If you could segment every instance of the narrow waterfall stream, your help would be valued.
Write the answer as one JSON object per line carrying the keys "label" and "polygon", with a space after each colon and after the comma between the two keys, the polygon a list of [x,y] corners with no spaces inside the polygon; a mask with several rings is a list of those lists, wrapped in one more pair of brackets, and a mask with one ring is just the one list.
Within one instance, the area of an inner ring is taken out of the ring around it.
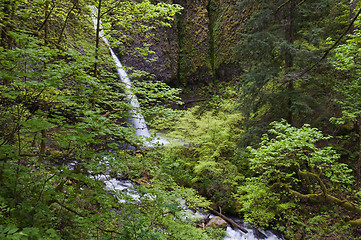
{"label": "narrow waterfall stream", "polygon": [[[131,120],[133,125],[136,130],[136,135],[142,137],[146,141],[148,141],[144,138],[149,138],[150,134],[141,111],[137,97],[134,94],[131,89],[131,82],[120,61],[112,49],[108,40],[105,36],[103,30],[101,30],[100,35],[105,43],[106,43],[110,51],[117,68],[117,70],[120,80],[126,85],[124,90],[132,107],[130,114]],[[269,230],[260,230],[250,227],[246,224],[239,221],[239,219],[232,219],[247,230],[247,235],[240,230],[234,228],[230,225],[227,226],[225,240],[256,240],[260,239],[273,240],[283,240],[283,236],[278,236]],[[136,200],[139,196],[134,189],[133,183],[127,180],[120,180],[112,178],[108,175],[97,176],[101,180],[106,184],[105,188],[109,191],[124,191]],[[90,6],[92,14],[91,18],[94,24],[94,28],[97,29],[97,8],[94,6]],[[153,142],[166,144],[169,142],[164,139],[158,139]],[[198,213],[193,213],[201,217],[205,217]],[[151,143],[145,145],[152,146]],[[120,202],[125,200],[119,199]]]}
{"label": "narrow waterfall stream", "polygon": [[[117,68],[117,71],[120,79],[125,85],[124,91],[129,101],[132,108],[130,111],[130,118],[134,127],[136,131],[136,135],[145,138],[149,138],[150,134],[141,111],[139,103],[137,98],[131,89],[131,82],[129,78],[120,61],[112,49],[108,40],[105,36],[104,31],[101,29],[99,34],[108,47],[110,51]],[[96,19],[97,12],[97,8],[94,6],[90,6],[92,13],[91,17],[93,21],[95,30],[97,27],[97,17]]]}

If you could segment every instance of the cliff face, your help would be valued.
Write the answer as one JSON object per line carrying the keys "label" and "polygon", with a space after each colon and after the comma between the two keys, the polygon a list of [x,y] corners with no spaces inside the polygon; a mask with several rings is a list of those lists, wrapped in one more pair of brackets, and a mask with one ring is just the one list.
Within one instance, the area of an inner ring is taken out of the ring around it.
{"label": "cliff face", "polygon": [[229,81],[241,74],[241,70],[234,60],[234,54],[233,47],[240,41],[239,36],[241,30],[242,24],[245,19],[246,13],[238,11],[237,2],[239,0],[210,0],[209,6],[208,8],[210,13],[212,44],[213,49],[212,50],[211,57],[213,57],[213,66],[215,78],[222,81]]}
{"label": "cliff face", "polygon": [[232,49],[239,40],[238,35],[240,27],[242,23],[242,16],[238,11],[236,5],[236,0],[173,0],[172,3],[179,4],[184,8],[181,14],[178,15],[176,21],[172,23],[173,28],[161,28],[150,38],[141,40],[139,36],[132,39],[137,39],[132,46],[139,44],[144,41],[153,45],[149,48],[155,52],[153,55],[158,59],[156,62],[146,62],[141,57],[127,56],[122,57],[123,64],[127,66],[132,66],[136,69],[143,70],[153,74],[154,78],[168,83],[174,86],[182,86],[198,84],[202,83],[207,84],[215,80],[228,81],[240,75],[241,70],[233,60],[233,53]]}
{"label": "cliff face", "polygon": [[201,82],[208,82],[213,78],[210,51],[210,31],[209,26],[210,24],[209,13],[207,9],[208,0],[189,1],[185,0],[178,0],[174,2],[184,7],[182,14],[178,18],[178,36],[179,56],[178,65],[179,67],[178,84],[181,85],[195,84]]}

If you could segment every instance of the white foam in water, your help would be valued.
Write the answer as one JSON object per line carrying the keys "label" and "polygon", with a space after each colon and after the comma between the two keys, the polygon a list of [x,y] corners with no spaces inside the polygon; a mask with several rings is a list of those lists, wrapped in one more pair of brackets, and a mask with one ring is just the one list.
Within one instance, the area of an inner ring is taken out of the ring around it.
{"label": "white foam in water", "polygon": [[[119,77],[125,86],[124,91],[130,104],[133,107],[130,111],[130,118],[134,127],[136,131],[136,135],[140,137],[144,142],[147,147],[151,147],[157,144],[162,144],[166,145],[170,142],[163,138],[157,138],[151,142],[147,141],[151,136],[150,134],[144,118],[141,112],[140,106],[136,95],[132,92],[131,88],[131,82],[129,78],[120,61],[110,46],[110,44],[103,31],[104,30],[100,30],[99,34],[107,45],[110,51],[117,68],[117,70]],[[94,24],[94,28],[97,29],[97,8],[94,6],[90,6],[92,14],[91,18]]]}
{"label": "white foam in water", "polygon": [[[153,142],[147,142],[147,138],[150,138],[150,134],[140,109],[139,103],[135,95],[131,90],[131,82],[121,63],[110,46],[109,42],[105,36],[103,31],[101,29],[100,35],[105,43],[106,43],[110,51],[116,65],[118,74],[121,80],[126,85],[124,90],[132,107],[130,112],[132,123],[136,131],[136,135],[140,137],[144,140],[147,147],[151,147],[157,144],[162,144],[166,145],[170,142],[159,135]],[[138,201],[140,200],[140,196],[135,190],[132,182],[125,180],[119,180],[112,178],[108,175],[98,175],[96,178],[103,181],[106,184],[105,189],[109,191],[115,191],[116,193],[120,191],[125,193],[129,196]],[[237,229],[233,229],[230,225],[227,228],[224,240],[256,240],[260,239],[273,240],[284,240],[271,233],[273,232],[258,230],[267,238],[258,238],[254,233],[254,229],[246,228],[249,232],[246,234]],[[97,8],[94,6],[90,6],[92,13],[92,18],[94,25],[95,30],[97,26]],[[204,213],[198,212],[194,213],[190,210],[184,214],[189,215],[193,214],[194,218],[205,217]],[[150,194],[145,196],[155,200],[155,197]],[[118,196],[118,200],[123,203],[127,202]]]}
{"label": "white foam in water", "polygon": [[[226,235],[223,240],[258,240],[262,239],[267,240],[284,240],[284,238],[281,238],[272,233],[272,231],[266,230],[259,230],[257,229],[255,230],[246,226],[244,225],[246,224],[239,224],[243,227],[249,232],[245,233],[240,230],[236,228],[231,227],[231,225],[228,225],[226,229]],[[215,215],[205,212],[201,210],[197,210],[193,215],[195,215],[199,218],[202,219],[215,217]],[[187,209],[186,205],[184,200],[180,200],[180,204],[183,209]],[[257,237],[256,232],[257,231],[259,235],[263,235],[263,239],[262,237]],[[237,222],[237,219],[231,219],[236,222]]]}
{"label": "white foam in water", "polygon": [[[123,193],[128,196],[132,199],[136,201],[141,201],[141,198],[137,191],[134,188],[134,183],[128,180],[119,180],[115,178],[111,178],[110,175],[105,174],[93,176],[93,177],[104,182],[105,186],[104,188],[108,191],[114,192],[120,203],[125,203],[128,201],[121,197],[125,195],[118,194]],[[238,229],[235,229],[228,225],[226,231],[226,235],[223,240],[257,240],[261,239],[268,240],[285,240],[277,236],[270,231],[256,230],[264,236],[263,238],[260,238],[255,235],[255,230],[247,227],[243,225],[243,227],[247,229],[248,233],[247,234]],[[186,219],[193,221],[199,221],[207,217],[213,218],[215,215],[205,212],[199,209],[195,212],[188,209],[183,199],[179,199],[179,205],[186,211],[181,215]],[[147,194],[142,197],[143,199],[156,200],[156,196],[149,194]],[[74,167],[74,163],[68,165],[69,169]]]}
{"label": "white foam in water", "polygon": [[[232,227],[228,226],[227,225],[226,234],[226,238],[225,236],[224,240],[231,240],[242,239],[241,236],[241,232],[239,231],[233,230]],[[247,238],[242,238],[245,239]]]}
{"label": "white foam in water", "polygon": [[[108,40],[105,36],[103,30],[100,30],[99,34],[108,47],[110,51],[114,61],[116,65],[118,74],[121,80],[125,85],[124,91],[125,91],[127,98],[128,98],[133,109],[130,112],[133,125],[135,127],[137,136],[150,137],[150,135],[147,126],[146,126],[144,118],[141,113],[139,103],[135,95],[131,90],[131,82],[120,61],[112,49]],[[93,6],[90,6],[92,13],[92,19],[94,24],[94,28],[97,29],[97,17],[96,19],[97,12],[97,8]]]}
{"label": "white foam in water", "polygon": [[230,226],[227,226],[226,233],[224,240],[257,240],[261,239],[268,240],[282,240],[284,239],[277,236],[270,231],[256,230],[259,231],[265,237],[260,238],[255,235],[255,231],[253,229],[245,227],[248,232],[249,233],[245,233],[238,229],[234,229]]}
{"label": "white foam in water", "polygon": [[114,178],[112,178],[108,175],[97,175],[95,178],[105,183],[105,187],[103,188],[109,191],[113,191],[117,197],[119,201],[120,202],[125,204],[126,200],[122,199],[119,193],[121,192],[126,194],[126,195],[131,197],[134,200],[139,201],[140,197],[136,190],[135,190],[132,182],[128,180],[118,180]]}

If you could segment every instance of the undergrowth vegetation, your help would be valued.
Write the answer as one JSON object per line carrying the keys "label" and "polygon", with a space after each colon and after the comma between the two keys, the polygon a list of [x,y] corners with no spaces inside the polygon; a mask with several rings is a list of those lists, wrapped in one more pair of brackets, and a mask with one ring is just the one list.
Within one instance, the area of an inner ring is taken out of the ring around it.
{"label": "undergrowth vegetation", "polygon": [[[127,101],[123,90],[125,86],[118,78],[106,45],[100,42],[91,23],[88,4],[95,4],[100,8],[101,1],[17,1],[1,1],[0,85],[0,239],[170,239],[221,239],[224,231],[208,229],[204,231],[196,228],[194,221],[180,205],[181,198],[189,205],[206,207],[210,203],[192,189],[179,186],[161,170],[162,152],[157,149],[144,150],[143,142],[135,135],[135,131],[128,123],[130,105]],[[179,5],[155,4],[145,1],[140,5],[128,2],[117,5],[110,1],[103,1],[102,10],[106,12],[126,9],[128,14],[142,15],[141,11],[148,11],[148,24],[153,18],[159,25],[163,16],[169,22],[179,9]],[[173,102],[178,91],[160,83],[137,84],[138,95],[150,88],[156,92],[152,95],[143,95],[142,104],[148,120],[161,115],[169,101]],[[140,196],[133,198],[121,191],[115,191],[105,188],[104,178],[128,179],[134,183],[134,190]],[[83,34],[74,36],[75,32]],[[32,22],[24,21],[31,18]]]}
{"label": "undergrowth vegetation", "polygon": [[[99,38],[100,25],[94,30],[91,22],[89,5],[95,5],[111,43],[123,53],[127,48],[123,45],[133,32],[149,37],[155,26],[169,26],[181,6],[160,1],[50,0],[14,0],[0,2],[0,239],[223,239],[224,229],[198,228],[197,221],[185,207],[192,208],[215,209],[241,217],[258,227],[278,229],[289,239],[360,239],[361,213],[360,201],[361,137],[359,49],[361,38],[357,28],[335,51],[332,60],[304,78],[298,75],[309,59],[317,58],[322,47],[334,42],[323,38],[309,45],[305,39],[316,33],[306,31],[298,35],[288,30],[288,38],[278,40],[284,26],[278,25],[293,16],[277,16],[283,21],[264,21],[269,6],[275,9],[277,5],[270,1],[258,1],[266,4],[252,10],[256,13],[245,26],[244,40],[235,51],[241,56],[256,57],[239,60],[244,66],[244,74],[226,85],[222,82],[207,80],[208,86],[196,86],[208,93],[191,108],[177,111],[175,104],[181,104],[180,91],[160,82],[154,81],[146,73],[134,70],[133,92],[137,95],[148,125],[171,140],[169,145],[147,147],[128,122],[131,106],[123,90],[127,87],[119,80],[107,46]],[[286,1],[292,13],[300,6],[301,20],[309,15],[313,17],[319,5],[303,1],[297,7],[294,1]],[[103,180],[127,180],[133,184],[133,196],[125,191],[109,189]],[[265,41],[258,41],[268,52],[250,53],[245,44],[257,48],[253,43],[265,29],[273,31]],[[144,40],[144,45],[133,53],[153,61],[150,45]],[[338,9],[339,3],[334,2],[330,9],[323,8],[326,17]],[[108,29],[117,25],[122,31],[118,40],[112,39],[114,29]],[[253,28],[251,23],[267,23],[267,28]],[[337,14],[345,23],[344,12]],[[239,6],[245,6],[253,1],[245,1]],[[297,36],[297,41],[289,41]]]}
{"label": "undergrowth vegetation", "polygon": [[[334,145],[332,137],[323,135],[321,131],[306,124],[299,128],[294,127],[285,121],[274,122],[268,127],[269,131],[255,145],[242,148],[239,144],[244,132],[244,117],[236,110],[237,98],[232,87],[227,90],[207,104],[199,105],[187,110],[177,121],[173,121],[157,126],[161,129],[167,128],[169,138],[174,139],[173,144],[166,146],[166,156],[163,167],[164,171],[173,176],[173,180],[179,184],[196,189],[203,196],[212,201],[211,208],[218,209],[231,214],[238,214],[259,227],[276,229],[284,233],[288,239],[331,239],[339,234],[345,239],[354,239],[358,234],[357,229],[358,215],[360,211],[358,204],[358,196],[352,169],[330,145]],[[334,232],[337,227],[340,233]]]}

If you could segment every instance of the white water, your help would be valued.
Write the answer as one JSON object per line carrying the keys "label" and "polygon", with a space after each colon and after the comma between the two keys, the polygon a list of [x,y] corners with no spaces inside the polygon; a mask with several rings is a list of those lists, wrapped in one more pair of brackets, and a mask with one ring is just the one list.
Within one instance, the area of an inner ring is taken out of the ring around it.
{"label": "white water", "polygon": [[[130,112],[132,123],[136,131],[136,135],[145,138],[149,138],[150,134],[141,111],[138,100],[134,93],[132,92],[131,87],[131,82],[120,61],[112,49],[108,40],[105,36],[104,31],[101,29],[100,33],[99,33],[104,42],[106,43],[110,51],[117,68],[117,71],[120,79],[125,85],[124,91],[129,101],[132,108]],[[94,6],[90,6],[92,14],[91,18],[94,24],[94,28],[97,29],[97,8]]]}
{"label": "white water", "polygon": [[[130,102],[132,109],[130,112],[132,123],[136,131],[136,135],[145,138],[149,138],[150,134],[146,124],[143,116],[142,116],[138,100],[134,94],[131,90],[131,82],[120,61],[110,46],[109,42],[105,36],[103,31],[101,29],[100,35],[105,43],[106,43],[110,51],[116,65],[118,74],[121,80],[125,84],[125,88],[124,90]],[[243,224],[240,224],[248,231],[247,235],[238,229],[234,229],[229,225],[227,226],[226,233],[224,240],[257,240],[261,239],[270,240],[283,240],[283,238],[279,238],[270,231],[256,230],[264,236],[262,238],[255,236],[256,232],[254,229],[250,228]],[[105,189],[116,193],[119,191],[124,191],[129,196],[136,200],[139,200],[139,196],[135,190],[132,182],[124,180],[119,180],[112,178],[107,175],[101,175],[96,178],[103,181],[106,185]],[[92,18],[94,25],[95,30],[97,26],[97,8],[93,6],[90,6],[92,13]],[[166,144],[169,143],[166,139],[159,138],[156,140],[152,142],[154,143]],[[199,212],[193,214],[196,217],[205,217]],[[125,200],[119,199],[120,202],[125,202]],[[152,144],[148,144],[148,146],[152,146]]]}
{"label": "white water", "polygon": [[234,229],[229,225],[228,224],[226,231],[226,235],[224,239],[225,240],[257,240],[261,239],[268,240],[283,240],[283,238],[281,238],[272,233],[271,231],[267,230],[256,230],[264,237],[258,237],[257,238],[255,229],[254,229],[244,226],[247,230],[249,232],[246,234],[244,233],[238,229]]}
{"label": "white water", "polygon": [[[267,230],[260,230],[251,228],[245,223],[238,223],[248,231],[248,233],[245,233],[238,229],[234,229],[231,225],[228,225],[226,231],[226,235],[223,240],[258,240],[262,239],[267,240],[284,240],[276,235],[271,231]],[[139,201],[140,197],[134,188],[133,183],[127,180],[118,180],[105,175],[102,175],[97,178],[104,181],[106,185],[106,189],[110,191],[114,191],[116,196],[117,191],[121,191],[125,193],[133,199]],[[213,217],[215,216],[204,212],[200,211],[195,212],[194,214],[191,210],[187,210],[183,200],[182,202],[180,199],[180,204],[186,211],[184,216],[190,219],[200,220],[208,216]],[[122,199],[119,199],[120,202],[126,202]],[[237,221],[237,218],[232,220]],[[152,196],[149,197],[153,198]]]}

